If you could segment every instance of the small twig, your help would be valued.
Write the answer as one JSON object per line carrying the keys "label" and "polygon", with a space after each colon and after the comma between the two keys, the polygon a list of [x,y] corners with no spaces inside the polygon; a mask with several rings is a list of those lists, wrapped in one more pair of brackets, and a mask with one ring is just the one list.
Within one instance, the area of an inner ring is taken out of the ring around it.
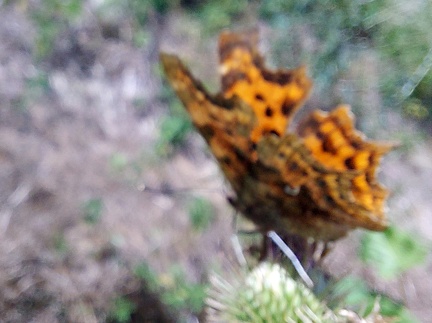
{"label": "small twig", "polygon": [[8,198],[0,213],[0,233],[3,234],[7,231],[13,212],[13,210],[27,199],[31,190],[31,185],[25,182],[20,184],[12,193]]}
{"label": "small twig", "polygon": [[413,75],[411,77],[402,87],[401,91],[402,99],[404,100],[410,96],[431,69],[432,67],[432,47],[431,47],[421,63],[417,68]]}

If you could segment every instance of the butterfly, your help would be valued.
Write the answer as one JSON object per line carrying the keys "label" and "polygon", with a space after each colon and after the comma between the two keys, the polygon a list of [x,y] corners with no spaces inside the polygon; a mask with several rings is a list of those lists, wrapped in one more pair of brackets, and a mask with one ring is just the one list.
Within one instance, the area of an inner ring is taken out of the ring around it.
{"label": "butterfly", "polygon": [[264,60],[258,50],[258,32],[255,30],[241,33],[225,32],[220,35],[219,42],[220,69],[222,88],[220,93],[213,95],[194,77],[177,56],[161,52],[160,59],[167,79],[189,113],[194,125],[206,141],[235,195],[229,199],[234,208],[257,225],[262,232],[273,231],[292,234],[321,241],[333,241],[345,235],[352,229],[359,228],[380,231],[388,227],[383,205],[389,192],[377,181],[376,174],[382,156],[395,147],[393,143],[370,141],[360,132],[355,129],[353,116],[348,106],[340,105],[329,113],[317,110],[299,122],[295,131],[288,130],[295,114],[309,95],[312,85],[305,68],[271,70],[265,67]]}

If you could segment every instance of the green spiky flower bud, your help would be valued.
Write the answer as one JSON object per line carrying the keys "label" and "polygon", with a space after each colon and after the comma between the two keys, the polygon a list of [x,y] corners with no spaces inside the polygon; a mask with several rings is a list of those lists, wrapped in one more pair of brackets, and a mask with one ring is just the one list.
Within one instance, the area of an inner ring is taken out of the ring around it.
{"label": "green spiky flower bud", "polygon": [[216,322],[249,322],[254,323],[267,322],[271,323],[288,322],[333,322],[337,321],[336,315],[310,291],[307,287],[291,278],[288,272],[278,264],[263,263],[245,275],[237,274],[229,281],[214,275],[211,280],[211,288],[207,299],[209,319]]}

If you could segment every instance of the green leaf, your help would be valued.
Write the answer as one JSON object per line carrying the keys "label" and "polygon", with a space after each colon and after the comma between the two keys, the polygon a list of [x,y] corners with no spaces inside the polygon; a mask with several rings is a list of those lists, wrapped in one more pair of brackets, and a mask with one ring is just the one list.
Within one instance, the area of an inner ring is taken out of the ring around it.
{"label": "green leaf", "polygon": [[93,198],[95,199],[91,199],[85,203],[83,207],[84,213],[84,219],[87,223],[92,224],[94,224],[98,222],[101,216],[103,205],[102,199],[98,198]]}
{"label": "green leaf", "polygon": [[117,152],[111,156],[111,157],[109,161],[110,168],[114,171],[116,172],[120,172],[126,168],[128,164],[128,160],[126,156],[124,154]]}
{"label": "green leaf", "polygon": [[376,301],[379,300],[379,313],[386,317],[393,318],[395,323],[407,323],[411,322],[413,323],[418,322],[410,312],[406,308],[404,305],[393,300],[387,296],[379,294],[369,289],[365,282],[359,278],[348,276],[337,282],[333,289],[333,294],[338,298],[342,299],[341,303],[337,306],[347,306],[362,316],[366,316],[370,314],[374,307]]}
{"label": "green leaf", "polygon": [[161,297],[164,303],[165,304],[177,310],[186,309],[194,313],[199,313],[202,309],[204,305],[205,294],[206,285],[197,283],[193,283],[187,280],[184,272],[182,268],[178,266],[173,266],[171,269],[169,274],[171,283],[167,286],[166,290],[162,293]]}
{"label": "green leaf", "polygon": [[380,297],[380,312],[383,316],[395,318],[395,323],[414,323],[419,321],[414,318],[412,314],[400,303],[394,301],[387,297]]}
{"label": "green leaf", "polygon": [[377,269],[380,276],[386,279],[390,279],[395,277],[410,268],[424,262],[427,252],[426,247],[413,235],[399,230],[394,227],[390,227],[382,233],[366,233],[363,238],[360,249],[360,258],[365,262],[371,265]]}
{"label": "green leaf", "polygon": [[156,149],[158,154],[163,156],[168,155],[172,152],[173,148],[180,146],[184,141],[187,135],[192,129],[192,124],[189,118],[185,116],[170,115],[164,118],[161,123],[160,128],[160,132],[158,141],[156,145]]}
{"label": "green leaf", "polygon": [[[359,278],[348,276],[336,283],[333,293],[339,297],[343,297],[344,303],[342,304],[350,306],[355,306],[358,308],[370,306],[371,300],[371,294],[365,282]],[[372,302],[373,305],[373,299]]]}
{"label": "green leaf", "polygon": [[199,7],[193,9],[193,14],[202,22],[201,27],[201,33],[209,35],[219,32],[223,28],[228,28],[232,26],[235,21],[240,19],[247,11],[248,5],[248,1],[244,0],[235,1],[225,0],[218,1],[213,1],[201,2]]}
{"label": "green leaf", "polygon": [[201,198],[195,198],[189,206],[189,215],[193,228],[198,231],[207,229],[214,217],[214,213],[213,208],[211,204],[208,200]]}
{"label": "green leaf", "polygon": [[116,321],[122,323],[130,322],[131,316],[131,315],[134,311],[136,307],[135,304],[126,298],[122,297],[120,297],[115,300],[111,314],[110,316]]}
{"label": "green leaf", "polygon": [[169,116],[162,121],[161,128],[161,134],[164,141],[171,143],[175,145],[183,141],[184,138],[190,128],[190,120],[182,117],[174,116]]}
{"label": "green leaf", "polygon": [[157,291],[159,287],[159,283],[158,278],[155,272],[151,269],[147,263],[143,262],[142,262],[134,268],[134,272],[135,276],[145,282],[149,290],[155,292]]}
{"label": "green leaf", "polygon": [[67,241],[63,233],[64,232],[58,232],[53,235],[53,239],[54,247],[57,252],[62,255],[64,255],[68,252],[69,248]]}

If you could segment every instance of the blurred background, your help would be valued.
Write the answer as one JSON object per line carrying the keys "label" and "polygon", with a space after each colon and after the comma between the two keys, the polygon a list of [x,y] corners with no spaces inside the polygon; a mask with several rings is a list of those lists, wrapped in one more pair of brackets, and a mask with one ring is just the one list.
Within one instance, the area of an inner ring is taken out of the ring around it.
{"label": "blurred background", "polygon": [[217,36],[225,28],[236,30],[258,27],[261,35],[261,47],[271,67],[291,67],[306,64],[314,84],[313,93],[300,115],[317,108],[329,110],[339,103],[351,104],[358,127],[371,139],[400,141],[400,148],[385,158],[378,177],[389,188],[388,215],[393,226],[384,233],[355,232],[336,244],[324,263],[325,270],[341,282],[338,289],[345,297],[345,303],[355,308],[367,307],[382,293],[381,308],[405,322],[430,322],[432,291],[432,198],[432,2],[423,0],[405,1],[397,0],[337,1],[315,0],[292,1],[100,0],[0,0],[0,322],[162,322],[202,320],[206,286],[210,271],[226,272],[233,258],[231,221],[233,212],[225,198],[226,188],[223,178],[203,141],[195,132],[181,105],[164,80],[158,61],[159,50],[178,54],[212,93],[219,89],[217,69]]}

